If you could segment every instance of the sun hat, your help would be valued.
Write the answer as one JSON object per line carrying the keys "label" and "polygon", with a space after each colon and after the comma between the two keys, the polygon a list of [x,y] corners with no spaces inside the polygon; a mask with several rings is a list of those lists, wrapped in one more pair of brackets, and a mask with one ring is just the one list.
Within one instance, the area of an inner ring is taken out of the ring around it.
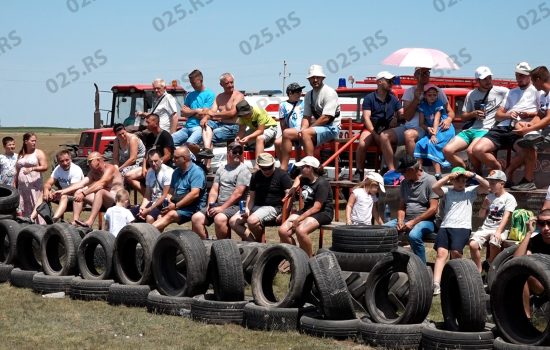
{"label": "sun hat", "polygon": [[308,79],[315,76],[320,77],[326,77],[326,75],[324,74],[322,66],[314,64],[309,67],[307,79],[308,77]]}
{"label": "sun hat", "polygon": [[516,65],[515,72],[524,75],[530,75],[530,71],[532,70],[530,66],[527,62],[521,62]]}
{"label": "sun hat", "polygon": [[269,167],[273,165],[275,163],[275,159],[274,158],[270,153],[265,152],[259,154],[256,161],[257,165],[261,167]]}
{"label": "sun hat", "polygon": [[382,176],[379,173],[375,172],[369,172],[365,174],[365,178],[373,181],[377,183],[379,187],[381,192],[385,193],[384,180]]}

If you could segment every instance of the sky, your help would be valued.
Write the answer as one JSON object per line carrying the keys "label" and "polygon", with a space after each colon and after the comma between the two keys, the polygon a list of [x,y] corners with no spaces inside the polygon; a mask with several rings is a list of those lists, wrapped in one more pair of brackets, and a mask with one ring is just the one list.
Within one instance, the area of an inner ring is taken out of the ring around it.
{"label": "sky", "polygon": [[[325,69],[327,85],[337,87],[338,78],[353,76],[357,81],[385,69],[397,74],[411,74],[413,69],[381,65],[382,60],[396,50],[406,47],[436,48],[456,57],[459,70],[450,72],[440,71],[434,75],[472,77],[476,66],[488,65],[496,78],[512,78],[516,63],[526,60],[533,67],[549,64],[550,51],[545,39],[550,28],[550,1],[475,0],[377,1],[233,1],[211,0],[148,1],[66,0],[0,0],[0,94],[3,106],[0,110],[0,126],[45,126],[86,128],[93,126],[94,82],[104,91],[117,84],[149,83],[159,76],[169,82],[177,78],[189,90],[189,84],[181,78],[194,69],[200,69],[204,74],[206,86],[219,93],[219,75],[225,72],[234,73],[236,86],[240,90],[282,89],[283,60],[287,62],[286,84],[295,81],[307,86],[306,74],[310,64],[321,64]],[[111,95],[101,94],[101,108],[111,108]]]}

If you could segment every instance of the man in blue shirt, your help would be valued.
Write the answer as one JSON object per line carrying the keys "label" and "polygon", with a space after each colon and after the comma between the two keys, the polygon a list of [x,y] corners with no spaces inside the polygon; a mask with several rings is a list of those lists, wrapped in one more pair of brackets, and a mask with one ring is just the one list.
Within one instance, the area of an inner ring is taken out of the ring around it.
{"label": "man in blue shirt", "polygon": [[168,205],[162,209],[160,217],[152,224],[162,232],[166,226],[172,223],[182,224],[190,220],[193,214],[206,205],[206,178],[203,170],[191,160],[191,153],[186,146],[181,146],[176,149],[174,153],[174,163],[176,167],[173,173],[170,188],[170,201]]}
{"label": "man in blue shirt", "polygon": [[386,71],[382,71],[376,76],[377,90],[366,95],[363,102],[363,116],[364,126],[360,136],[358,145],[356,151],[356,171],[353,177],[353,181],[362,181],[364,176],[366,149],[371,145],[373,141],[380,146],[380,133],[386,129],[397,126],[397,119],[393,116],[397,113],[399,118],[403,113],[403,109],[398,99],[391,91],[394,75]]}
{"label": "man in blue shirt", "polygon": [[181,120],[185,121],[185,126],[178,131],[172,134],[175,147],[182,145],[186,142],[192,144],[200,144],[202,141],[202,128],[200,125],[200,119],[202,118],[203,110],[207,110],[211,108],[215,98],[214,92],[203,85],[203,74],[198,70],[193,70],[188,76],[194,91],[188,93],[185,99],[184,104],[181,110]]}

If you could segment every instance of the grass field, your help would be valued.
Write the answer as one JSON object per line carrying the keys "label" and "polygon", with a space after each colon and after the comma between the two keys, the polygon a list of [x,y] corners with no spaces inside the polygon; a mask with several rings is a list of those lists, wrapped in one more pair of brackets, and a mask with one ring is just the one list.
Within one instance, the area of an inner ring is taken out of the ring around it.
{"label": "grass field", "polygon": [[[11,287],[3,283],[0,287],[0,311],[1,349],[70,348],[119,349],[154,348],[216,349],[369,349],[350,341],[336,341],[329,339],[318,339],[296,333],[268,332],[251,331],[235,325],[229,326],[214,326],[202,324],[178,317],[149,314],[143,309],[112,306],[102,302],[87,302],[64,299],[46,299],[30,291]],[[75,131],[65,133],[60,130],[54,131],[37,132],[38,147],[45,151],[50,162],[60,144],[78,142],[79,134]],[[435,297],[429,318],[436,321],[442,321],[439,297]],[[7,128],[1,128],[0,133],[1,138],[7,134],[16,138],[17,148],[21,146],[22,134],[28,130],[6,132]],[[278,237],[275,227],[266,230],[268,242],[278,242]],[[331,234],[325,234],[324,247],[331,247]],[[316,249],[318,242],[318,231],[310,235]],[[433,249],[427,249],[432,262],[434,258]],[[190,229],[190,223],[181,226]],[[246,295],[251,296],[249,287]]]}

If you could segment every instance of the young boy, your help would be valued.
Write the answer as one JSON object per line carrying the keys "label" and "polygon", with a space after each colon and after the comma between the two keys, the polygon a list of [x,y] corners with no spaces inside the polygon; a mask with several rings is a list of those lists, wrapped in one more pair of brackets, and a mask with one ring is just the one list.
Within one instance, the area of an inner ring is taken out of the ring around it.
{"label": "young boy", "polygon": [[11,137],[7,136],[2,139],[2,143],[6,154],[0,154],[0,183],[4,185],[10,186],[14,187],[14,180],[16,172],[16,167],[17,155],[15,152],[15,140]]}
{"label": "young boy", "polygon": [[471,258],[476,264],[480,272],[482,271],[481,256],[480,252],[485,242],[489,241],[487,260],[490,264],[500,251],[501,241],[507,238],[508,231],[504,229],[517,205],[517,203],[513,195],[507,192],[504,187],[507,180],[505,173],[499,170],[492,170],[486,178],[489,183],[491,193],[486,197],[479,212],[479,216],[485,219],[483,224],[479,230],[473,233],[469,243]]}
{"label": "young boy", "polygon": [[104,230],[107,230],[116,237],[121,229],[128,224],[134,221],[134,217],[130,210],[127,208],[129,201],[129,192],[123,189],[117,192],[115,196],[116,205],[107,209],[104,217],[105,219]]}
{"label": "young boy", "polygon": [[264,152],[264,148],[273,145],[277,132],[277,122],[268,115],[266,111],[260,108],[250,106],[247,101],[243,100],[236,105],[237,115],[239,118],[239,130],[235,141],[244,146],[248,144],[255,144],[255,154],[259,155]]}
{"label": "young boy", "polygon": [[[471,233],[472,223],[472,207],[480,188],[484,193],[488,190],[489,184],[486,179],[461,167],[454,167],[450,173],[439,180],[432,186],[433,192],[445,199],[444,218],[436,238],[435,247],[437,250],[437,255],[434,268],[434,295],[440,294],[440,283],[443,268],[451,250],[451,254],[452,258],[461,258],[463,249],[467,244]],[[475,178],[480,185],[466,187],[467,179]],[[450,179],[452,182],[452,188],[444,187]]]}

